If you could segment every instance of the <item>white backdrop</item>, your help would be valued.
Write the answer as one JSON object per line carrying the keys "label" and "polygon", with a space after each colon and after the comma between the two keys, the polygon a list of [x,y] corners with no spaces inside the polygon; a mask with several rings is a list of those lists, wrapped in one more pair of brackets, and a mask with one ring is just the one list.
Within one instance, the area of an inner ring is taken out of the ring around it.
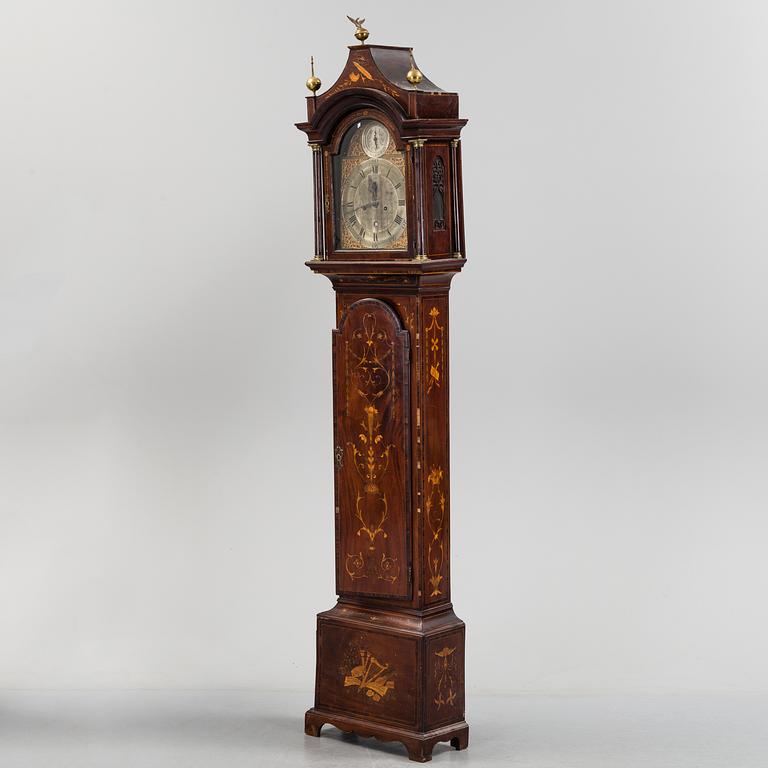
{"label": "white backdrop", "polygon": [[372,43],[412,45],[424,74],[462,95],[468,264],[452,290],[453,604],[468,624],[467,682],[471,690],[768,690],[766,538],[768,534],[768,215],[768,109],[766,101],[768,6],[756,0],[709,2],[388,3],[374,7],[309,3],[4,0],[0,14],[0,687],[218,687],[311,688],[314,668],[314,613],[333,605],[330,338],[334,303],[330,284],[302,265],[312,255],[311,156],[293,123],[303,119],[309,54],[326,86],[334,81],[354,40],[345,13],[366,16]]}

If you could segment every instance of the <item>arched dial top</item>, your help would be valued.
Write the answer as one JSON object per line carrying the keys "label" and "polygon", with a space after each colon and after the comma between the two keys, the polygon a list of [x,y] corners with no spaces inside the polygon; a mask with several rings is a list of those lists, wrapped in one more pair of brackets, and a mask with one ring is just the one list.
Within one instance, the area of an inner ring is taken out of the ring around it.
{"label": "arched dial top", "polygon": [[388,127],[378,120],[366,118],[353,123],[348,129],[342,141],[338,155],[334,157],[334,176],[335,204],[334,217],[336,250],[370,249],[375,250],[405,250],[407,246],[407,225],[405,163],[404,152],[398,149]]}

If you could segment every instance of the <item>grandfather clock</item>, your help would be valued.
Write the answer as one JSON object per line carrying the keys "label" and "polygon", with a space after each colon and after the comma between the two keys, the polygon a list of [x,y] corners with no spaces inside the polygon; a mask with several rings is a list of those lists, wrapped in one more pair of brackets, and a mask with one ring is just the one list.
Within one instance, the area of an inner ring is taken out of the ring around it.
{"label": "grandfather clock", "polygon": [[337,605],[318,615],[315,705],[305,715],[305,733],[316,737],[325,723],[344,731],[404,743],[411,761],[429,761],[435,744],[447,740],[458,750],[468,746],[468,726],[464,719],[465,626],[452,609],[450,560],[448,296],[451,279],[465,265],[460,132],[466,121],[458,117],[458,95],[441,90],[417,69],[410,48],[368,45],[364,20],[352,19],[360,45],[350,46],[348,61],[336,82],[319,96],[320,81],[313,72],[308,82],[307,121],[296,125],[307,134],[313,158],[315,255],[306,265],[329,278],[336,294],[336,327],[332,332],[334,441],[331,461],[335,479],[334,523]]}

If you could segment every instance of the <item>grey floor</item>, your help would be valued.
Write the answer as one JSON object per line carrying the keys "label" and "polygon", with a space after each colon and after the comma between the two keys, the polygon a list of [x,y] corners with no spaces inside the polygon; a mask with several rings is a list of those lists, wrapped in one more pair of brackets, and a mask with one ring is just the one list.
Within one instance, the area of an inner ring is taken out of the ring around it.
{"label": "grey floor", "polygon": [[[402,746],[349,737],[326,725],[320,739],[303,736],[303,713],[310,702],[310,694],[236,691],[188,692],[148,691],[118,692],[47,692],[7,691],[0,693],[0,768],[273,768],[310,766],[372,768],[409,765]],[[470,749],[459,753],[444,745],[436,747],[431,765],[530,768],[768,768],[768,696],[750,695],[716,696],[474,696],[468,701],[467,718],[470,724]]]}

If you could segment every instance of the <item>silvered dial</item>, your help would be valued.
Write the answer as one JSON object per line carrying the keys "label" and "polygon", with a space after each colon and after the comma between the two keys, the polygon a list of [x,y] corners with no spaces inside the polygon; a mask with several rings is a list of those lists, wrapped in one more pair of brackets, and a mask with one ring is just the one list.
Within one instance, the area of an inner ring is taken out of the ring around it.
{"label": "silvered dial", "polygon": [[344,225],[353,238],[359,242],[361,247],[385,249],[402,235],[406,225],[405,179],[399,168],[388,160],[373,157],[359,164],[350,172],[343,185],[341,199],[341,214]]}
{"label": "silvered dial", "polygon": [[364,151],[370,158],[377,158],[382,156],[388,149],[390,142],[390,135],[388,130],[379,122],[371,121],[363,130],[361,143]]}

